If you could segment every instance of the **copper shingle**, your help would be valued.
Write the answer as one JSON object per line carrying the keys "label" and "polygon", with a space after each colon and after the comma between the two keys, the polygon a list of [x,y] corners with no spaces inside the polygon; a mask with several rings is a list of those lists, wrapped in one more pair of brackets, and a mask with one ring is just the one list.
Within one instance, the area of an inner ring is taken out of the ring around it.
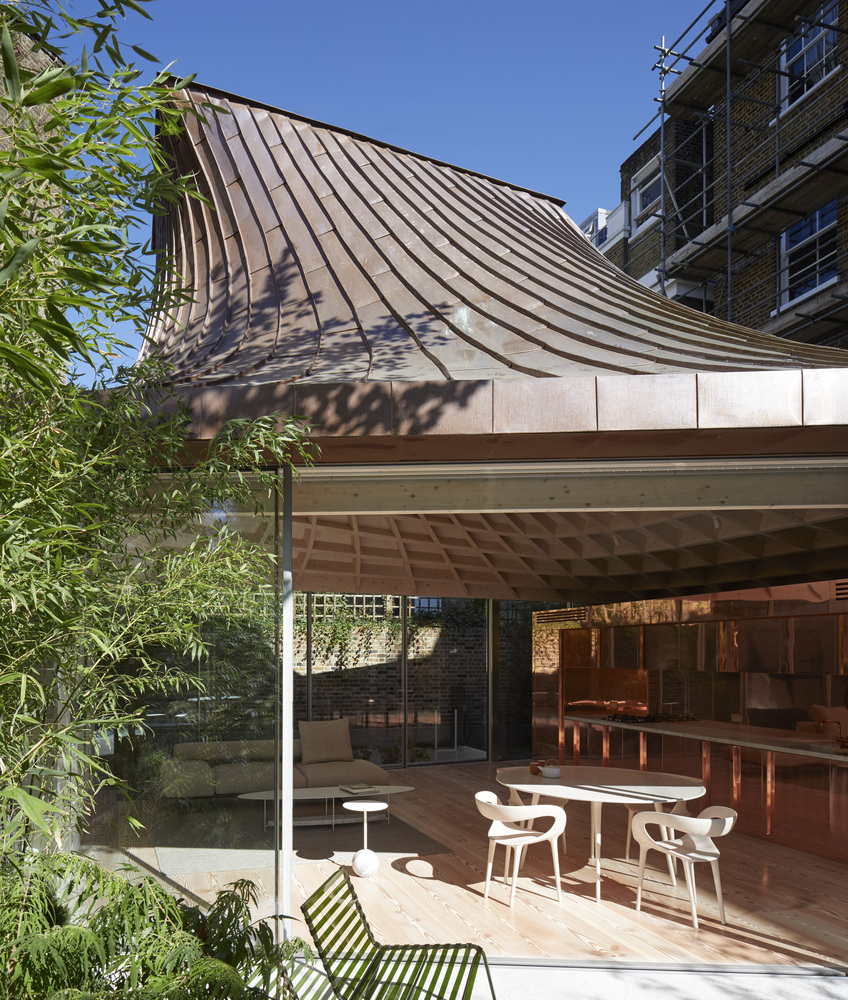
{"label": "copper shingle", "polygon": [[221,111],[205,111],[205,121],[187,115],[188,135],[171,147],[182,169],[193,169],[213,209],[192,201],[156,230],[160,244],[176,252],[179,268],[196,297],[174,320],[159,318],[150,332],[159,352],[173,363],[176,383],[491,380],[617,374],[647,374],[846,366],[846,353],[786,341],[702,315],[656,295],[619,271],[593,248],[563,212],[561,201],[209,88],[194,87],[185,92],[195,105],[213,101]]}

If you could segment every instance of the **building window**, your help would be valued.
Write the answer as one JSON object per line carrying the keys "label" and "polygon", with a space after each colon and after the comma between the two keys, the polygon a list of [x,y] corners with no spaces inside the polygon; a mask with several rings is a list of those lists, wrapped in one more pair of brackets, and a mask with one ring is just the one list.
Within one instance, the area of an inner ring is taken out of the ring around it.
{"label": "building window", "polygon": [[608,239],[608,232],[606,221],[611,212],[603,209],[598,209],[594,214],[581,224],[580,228],[589,241],[599,248]]}
{"label": "building window", "polygon": [[837,277],[837,205],[835,200],[783,231],[782,240],[782,256],[781,267],[784,304],[789,303]]}
{"label": "building window", "polygon": [[436,616],[440,614],[442,610],[442,599],[431,597],[416,597],[411,599],[411,611],[419,616]]}
{"label": "building window", "polygon": [[839,62],[838,43],[838,31],[834,30],[838,20],[838,4],[831,0],[814,13],[799,32],[786,42],[781,53],[781,67],[782,73],[779,77],[781,92],[781,104],[784,109],[789,107],[836,68]]}
{"label": "building window", "polygon": [[631,189],[631,215],[634,227],[638,228],[647,223],[653,221],[652,216],[660,200],[662,189],[662,176],[658,157],[641,170],[633,178]]}

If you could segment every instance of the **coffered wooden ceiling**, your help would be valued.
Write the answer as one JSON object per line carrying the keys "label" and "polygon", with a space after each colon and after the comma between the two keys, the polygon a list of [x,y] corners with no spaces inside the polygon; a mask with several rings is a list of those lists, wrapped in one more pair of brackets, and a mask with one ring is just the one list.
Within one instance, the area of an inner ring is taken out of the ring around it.
{"label": "coffered wooden ceiling", "polygon": [[358,515],[295,518],[294,572],[297,588],[305,590],[535,600],[587,603],[685,595],[774,584],[841,578],[845,575],[848,520],[845,510],[792,511],[731,511],[664,514],[651,512],[454,514]]}
{"label": "coffered wooden ceiling", "polygon": [[[294,570],[297,589],[594,602],[837,578],[848,571],[848,354],[794,343],[704,316],[650,292],[597,253],[552,198],[220,91],[194,86],[180,93],[203,117],[187,114],[183,137],[163,139],[182,170],[194,172],[207,202],[190,200],[156,222],[156,246],[172,254],[194,297],[174,315],[154,321],[149,348],[173,365],[173,385],[195,405],[197,439],[209,437],[226,417],[281,411],[305,414],[313,423],[325,462],[294,491]],[[707,454],[718,465],[682,489],[679,475]],[[651,468],[609,473],[613,461],[645,462]],[[470,485],[468,467],[485,460],[492,468]],[[411,463],[438,465],[436,475],[415,477]],[[548,480],[527,463],[559,462]],[[721,477],[722,455],[745,466]],[[768,459],[801,456],[803,463],[762,465]],[[580,471],[578,461],[589,458],[599,467]]]}

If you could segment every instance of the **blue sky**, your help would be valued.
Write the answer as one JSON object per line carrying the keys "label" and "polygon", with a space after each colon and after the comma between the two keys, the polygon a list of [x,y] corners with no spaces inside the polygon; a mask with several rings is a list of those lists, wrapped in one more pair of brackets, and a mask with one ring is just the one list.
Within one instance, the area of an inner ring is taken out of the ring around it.
{"label": "blue sky", "polygon": [[503,0],[359,0],[299,0],[158,0],[147,7],[154,20],[131,19],[122,33],[125,40],[142,46],[183,73],[195,72],[201,82],[567,200],[566,211],[579,223],[597,207],[613,208],[619,201],[619,164],[637,147],[632,138],[655,113],[659,77],[651,68],[662,35],[671,43],[706,8],[717,12],[721,0],[655,0],[638,4],[624,0],[527,0],[521,5]]}

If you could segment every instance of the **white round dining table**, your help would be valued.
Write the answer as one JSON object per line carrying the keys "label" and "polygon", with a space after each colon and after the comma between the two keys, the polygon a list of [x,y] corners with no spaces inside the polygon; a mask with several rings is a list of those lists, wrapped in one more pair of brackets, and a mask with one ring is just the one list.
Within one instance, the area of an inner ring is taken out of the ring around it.
{"label": "white round dining table", "polygon": [[542,796],[566,802],[572,800],[589,802],[591,813],[591,858],[596,864],[596,901],[601,902],[601,825],[602,807],[605,802],[625,805],[644,804],[646,810],[662,808],[663,804],[676,804],[702,797],[706,792],[705,784],[700,779],[683,775],[609,767],[582,765],[578,766],[561,766],[559,777],[547,778],[539,774],[532,774],[527,766],[501,768],[497,774],[497,781],[504,786],[532,796],[531,804],[536,804]]}

